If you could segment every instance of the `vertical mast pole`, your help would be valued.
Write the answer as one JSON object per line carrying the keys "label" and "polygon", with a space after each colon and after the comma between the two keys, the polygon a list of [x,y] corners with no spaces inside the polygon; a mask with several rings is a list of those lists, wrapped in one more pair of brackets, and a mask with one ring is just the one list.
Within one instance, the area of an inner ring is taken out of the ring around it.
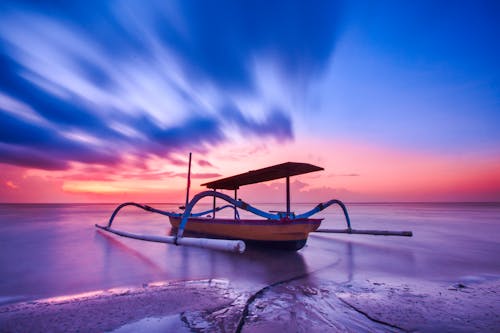
{"label": "vertical mast pole", "polygon": [[290,180],[288,175],[286,178],[286,217],[290,217]]}
{"label": "vertical mast pole", "polygon": [[190,151],[189,156],[188,172],[187,179],[187,183],[186,196],[185,207],[187,208],[189,201],[189,192],[190,188],[191,166],[191,162],[192,154]]}

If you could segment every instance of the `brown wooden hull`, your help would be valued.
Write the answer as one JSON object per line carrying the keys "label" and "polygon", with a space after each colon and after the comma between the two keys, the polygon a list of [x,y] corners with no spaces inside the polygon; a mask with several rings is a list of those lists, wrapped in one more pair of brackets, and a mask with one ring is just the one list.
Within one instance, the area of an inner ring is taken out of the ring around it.
{"label": "brown wooden hull", "polygon": [[[316,230],[320,225],[323,219],[298,219],[290,221],[276,221],[260,219],[244,219],[236,220],[232,219],[208,218],[200,217],[202,218],[189,218],[185,228],[185,231],[212,236],[218,238],[241,239],[256,242],[294,242],[307,240],[308,234]],[[171,225],[175,229],[179,228],[181,218],[177,217],[169,217]]]}

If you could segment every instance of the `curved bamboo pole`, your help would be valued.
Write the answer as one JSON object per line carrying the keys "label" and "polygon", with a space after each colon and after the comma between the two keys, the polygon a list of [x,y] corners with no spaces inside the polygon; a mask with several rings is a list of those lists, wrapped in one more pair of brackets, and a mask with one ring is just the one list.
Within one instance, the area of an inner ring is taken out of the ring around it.
{"label": "curved bamboo pole", "polygon": [[211,196],[219,198],[224,200],[231,204],[235,207],[248,211],[256,215],[272,220],[281,220],[279,214],[272,214],[256,208],[245,202],[241,200],[236,200],[225,194],[219,192],[213,191],[204,191],[199,193],[194,196],[186,207],[184,212],[182,215],[182,219],[178,229],[177,237],[179,238],[182,237],[186,225],[190,216],[192,210],[198,201],[205,197]]}
{"label": "curved bamboo pole", "polygon": [[[171,236],[141,235],[118,230],[111,228],[113,222],[116,216],[121,209],[127,206],[134,206],[150,212],[156,213],[167,216],[179,217],[183,214],[163,211],[146,205],[139,204],[134,202],[125,202],[127,203],[120,204],[113,212],[107,225],[103,226],[95,224],[96,227],[105,231],[124,237],[148,241],[173,244],[178,245],[191,246],[203,248],[243,253],[246,247],[244,242],[240,240],[209,239],[207,238],[196,238]],[[213,211],[214,211],[212,208],[211,210],[193,214],[192,216],[201,216]],[[226,208],[233,208],[233,206],[227,205],[222,207],[216,207],[215,212]]]}
{"label": "curved bamboo pole", "polygon": [[318,204],[318,205],[309,211],[299,215],[296,215],[295,218],[307,218],[327,208],[331,205],[333,204],[337,204],[342,208],[344,215],[346,219],[347,227],[348,230],[351,230],[351,225],[349,216],[345,205],[342,201],[335,199],[333,199],[326,202]]}
{"label": "curved bamboo pole", "polygon": [[133,202],[127,202],[120,204],[113,212],[108,223],[107,228],[111,227],[113,221],[119,211],[123,208],[127,206],[134,206],[142,209],[148,211],[152,212],[171,217],[179,217],[183,214],[178,213],[162,211],[163,210],[156,209],[147,205],[140,204]]}

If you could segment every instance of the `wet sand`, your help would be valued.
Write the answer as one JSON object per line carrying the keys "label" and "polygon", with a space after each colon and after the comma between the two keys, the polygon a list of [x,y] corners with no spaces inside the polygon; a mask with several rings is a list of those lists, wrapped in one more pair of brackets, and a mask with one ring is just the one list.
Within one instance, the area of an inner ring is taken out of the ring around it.
{"label": "wet sand", "polygon": [[500,279],[492,277],[488,280],[473,280],[449,285],[411,280],[394,282],[367,280],[360,283],[312,283],[300,276],[255,290],[239,290],[225,280],[212,280],[151,284],[135,288],[126,288],[12,304],[0,307],[0,332],[134,332],[138,331],[161,332],[323,332],[330,331],[351,332],[498,332],[500,328]]}

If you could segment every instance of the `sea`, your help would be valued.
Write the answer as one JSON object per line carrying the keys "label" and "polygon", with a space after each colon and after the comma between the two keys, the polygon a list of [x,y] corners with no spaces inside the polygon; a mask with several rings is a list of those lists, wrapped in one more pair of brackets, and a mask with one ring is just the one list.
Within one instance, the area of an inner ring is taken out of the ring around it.
{"label": "sea", "polygon": [[[98,230],[94,224],[106,224],[117,204],[0,204],[0,304],[92,292],[124,287],[137,287],[157,282],[215,279],[225,279],[238,287],[255,287],[267,285],[306,273],[312,278],[341,283],[365,279],[381,278],[391,280],[403,278],[430,281],[479,281],[500,278],[500,203],[347,203],[353,229],[408,230],[413,232],[413,237],[330,234],[311,234],[305,247],[298,252],[285,252],[266,249],[249,249],[242,254],[148,242],[125,238]],[[170,233],[170,225],[167,217],[127,206],[117,216],[113,225],[117,229],[141,234],[166,235]],[[345,220],[340,208],[333,206],[317,214],[324,219],[322,228],[345,228]],[[297,213],[311,209],[315,204],[296,203],[291,208]],[[156,208],[169,211],[178,211],[178,204],[149,204]],[[281,204],[255,204],[259,208],[265,210],[284,210]],[[210,204],[202,204],[198,210],[209,208]],[[229,211],[220,214],[234,214]]]}

